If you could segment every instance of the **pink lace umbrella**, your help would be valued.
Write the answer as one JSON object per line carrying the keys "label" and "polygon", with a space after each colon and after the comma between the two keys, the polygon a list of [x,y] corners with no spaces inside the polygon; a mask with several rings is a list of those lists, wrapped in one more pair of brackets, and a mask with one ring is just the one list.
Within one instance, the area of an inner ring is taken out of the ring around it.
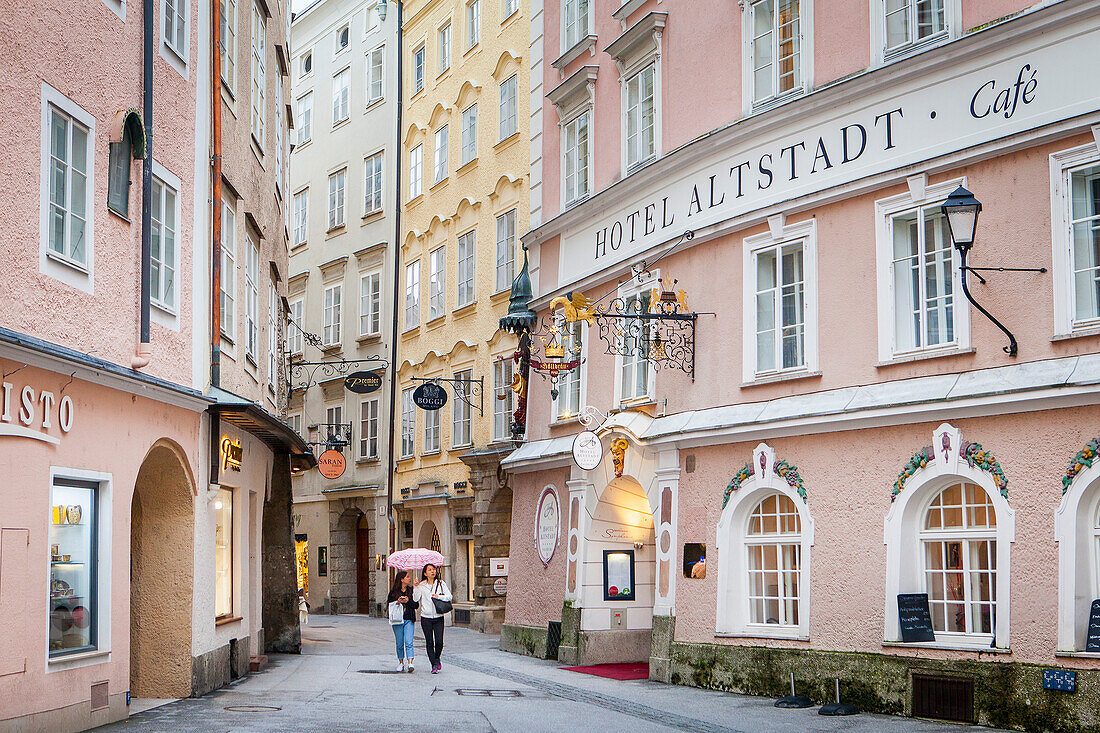
{"label": "pink lace umbrella", "polygon": [[386,562],[387,566],[408,571],[422,569],[425,565],[430,564],[440,567],[445,563],[445,557],[440,553],[426,548],[410,548],[395,552],[389,555]]}

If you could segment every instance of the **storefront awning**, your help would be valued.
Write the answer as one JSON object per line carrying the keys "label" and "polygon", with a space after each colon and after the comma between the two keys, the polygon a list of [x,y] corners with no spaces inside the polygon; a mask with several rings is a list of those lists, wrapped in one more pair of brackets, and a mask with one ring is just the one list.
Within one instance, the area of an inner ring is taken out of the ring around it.
{"label": "storefront awning", "polygon": [[207,390],[206,396],[216,401],[210,406],[209,412],[259,438],[275,452],[288,452],[291,457],[291,467],[292,473],[316,467],[316,459],[305,440],[287,424],[258,405],[238,395],[216,387],[212,387]]}

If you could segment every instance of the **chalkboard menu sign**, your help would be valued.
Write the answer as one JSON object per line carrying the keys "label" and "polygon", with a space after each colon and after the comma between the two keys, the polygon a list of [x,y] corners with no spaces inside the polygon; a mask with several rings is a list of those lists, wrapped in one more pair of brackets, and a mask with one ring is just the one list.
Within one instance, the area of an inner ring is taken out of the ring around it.
{"label": "chalkboard menu sign", "polygon": [[899,594],[897,598],[898,604],[900,629],[903,642],[918,642],[935,641],[930,614],[927,594]]}
{"label": "chalkboard menu sign", "polygon": [[1100,599],[1093,601],[1091,605],[1086,642],[1086,651],[1091,652],[1100,652]]}

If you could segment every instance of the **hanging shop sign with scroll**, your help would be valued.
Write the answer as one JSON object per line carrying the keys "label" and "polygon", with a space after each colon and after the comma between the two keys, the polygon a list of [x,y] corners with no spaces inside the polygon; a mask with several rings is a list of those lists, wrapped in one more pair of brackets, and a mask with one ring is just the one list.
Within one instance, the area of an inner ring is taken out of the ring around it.
{"label": "hanging shop sign with scroll", "polygon": [[427,382],[415,388],[412,399],[415,405],[420,408],[426,410],[438,410],[445,406],[448,400],[448,396],[446,391],[441,385],[431,382]]}
{"label": "hanging shop sign with scroll", "polygon": [[344,382],[345,388],[350,391],[357,394],[369,394],[381,388],[383,381],[382,376],[377,372],[361,371],[357,371],[345,377]]}

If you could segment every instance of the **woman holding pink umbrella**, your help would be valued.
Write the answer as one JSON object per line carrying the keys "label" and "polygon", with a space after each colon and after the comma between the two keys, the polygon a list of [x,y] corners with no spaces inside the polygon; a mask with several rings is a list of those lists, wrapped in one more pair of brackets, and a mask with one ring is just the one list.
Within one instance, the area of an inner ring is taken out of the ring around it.
{"label": "woman holding pink umbrella", "polygon": [[417,601],[413,599],[414,588],[408,572],[402,569],[396,575],[388,597],[390,623],[395,636],[397,654],[399,662],[398,672],[414,672],[414,650],[413,646]]}

